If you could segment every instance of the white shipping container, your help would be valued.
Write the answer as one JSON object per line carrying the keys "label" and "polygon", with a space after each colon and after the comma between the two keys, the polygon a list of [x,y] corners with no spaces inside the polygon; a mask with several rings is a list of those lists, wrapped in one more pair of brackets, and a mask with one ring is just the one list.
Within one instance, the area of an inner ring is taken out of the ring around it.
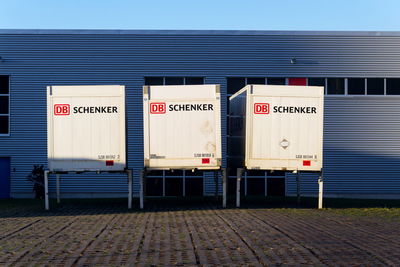
{"label": "white shipping container", "polygon": [[239,160],[238,165],[244,164],[247,169],[302,171],[320,171],[322,167],[323,154],[323,126],[324,88],[313,86],[286,86],[264,85],[248,85],[230,97],[230,136],[229,149]]}
{"label": "white shipping container", "polygon": [[219,169],[221,165],[221,132],[220,109],[220,96],[219,85],[180,85],[176,86],[144,86],[143,93],[144,127],[144,166],[149,169]]}
{"label": "white shipping container", "polygon": [[50,171],[123,171],[126,166],[125,121],[125,90],[124,86],[118,85],[101,85],[99,86],[51,86],[47,87],[47,113],[48,145],[48,166]]}

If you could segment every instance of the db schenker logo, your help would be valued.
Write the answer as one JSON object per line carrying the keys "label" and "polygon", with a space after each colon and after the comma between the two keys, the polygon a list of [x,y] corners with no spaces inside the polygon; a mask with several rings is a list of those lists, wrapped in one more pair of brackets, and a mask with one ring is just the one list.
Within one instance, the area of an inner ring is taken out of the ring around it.
{"label": "db schenker logo", "polygon": [[54,107],[54,115],[70,115],[70,105],[68,104],[55,104]]}
{"label": "db schenker logo", "polygon": [[270,106],[269,103],[255,103],[254,106],[254,114],[269,114],[270,110]]}
{"label": "db schenker logo", "polygon": [[150,103],[150,113],[153,114],[165,114],[166,112],[166,103],[164,102],[152,102],[154,103]]}

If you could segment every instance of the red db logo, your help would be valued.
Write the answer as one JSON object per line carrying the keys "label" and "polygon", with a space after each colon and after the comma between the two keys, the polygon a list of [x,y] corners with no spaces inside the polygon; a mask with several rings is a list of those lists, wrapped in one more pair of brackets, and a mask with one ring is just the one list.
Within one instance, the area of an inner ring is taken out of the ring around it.
{"label": "red db logo", "polygon": [[166,112],[166,104],[163,102],[157,102],[159,103],[153,102],[155,103],[150,103],[150,113],[153,114],[165,114]]}
{"label": "red db logo", "polygon": [[54,107],[54,115],[70,115],[70,105],[68,104],[55,104]]}
{"label": "red db logo", "polygon": [[267,103],[255,103],[254,106],[254,114],[269,114],[270,109],[270,105]]}

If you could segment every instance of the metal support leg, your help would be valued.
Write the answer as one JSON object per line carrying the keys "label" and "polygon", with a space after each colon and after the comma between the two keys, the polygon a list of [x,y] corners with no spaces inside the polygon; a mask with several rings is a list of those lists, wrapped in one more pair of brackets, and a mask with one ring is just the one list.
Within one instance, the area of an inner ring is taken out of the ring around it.
{"label": "metal support leg", "polygon": [[301,172],[297,171],[296,175],[296,179],[297,195],[297,204],[300,204],[301,199],[300,184],[300,173]]}
{"label": "metal support leg", "polygon": [[323,178],[321,175],[318,180],[319,187],[318,204],[318,209],[322,209],[323,207]]}
{"label": "metal support leg", "polygon": [[241,181],[243,172],[243,168],[238,168],[237,171],[236,189],[236,207],[239,208],[240,206],[240,199],[241,195],[240,193]]}
{"label": "metal support leg", "polygon": [[267,178],[268,176],[266,171],[264,171],[264,193],[265,197],[267,197],[268,189],[268,185],[267,181],[268,182]]}
{"label": "metal support leg", "polygon": [[47,170],[45,170],[44,173],[44,185],[45,189],[44,187],[45,193],[45,210],[49,210],[49,200],[48,183],[48,177],[50,172]]}
{"label": "metal support leg", "polygon": [[57,204],[60,204],[60,174],[56,174],[56,188],[57,200]]}
{"label": "metal support leg", "polygon": [[140,173],[140,209],[143,209],[144,207],[144,182],[145,170],[141,170]]}
{"label": "metal support leg", "polygon": [[226,168],[222,168],[222,172],[223,186],[222,191],[223,189],[223,208],[226,208],[227,204],[227,173]]}
{"label": "metal support leg", "polygon": [[166,174],[165,176],[165,170],[161,171],[163,172],[162,184],[163,192],[163,197],[167,196],[166,195],[166,187],[165,189],[166,183],[166,179],[165,181],[166,177],[165,178]]}
{"label": "metal support leg", "polygon": [[128,178],[128,209],[131,209],[132,207],[132,170],[128,169],[126,172],[127,172]]}

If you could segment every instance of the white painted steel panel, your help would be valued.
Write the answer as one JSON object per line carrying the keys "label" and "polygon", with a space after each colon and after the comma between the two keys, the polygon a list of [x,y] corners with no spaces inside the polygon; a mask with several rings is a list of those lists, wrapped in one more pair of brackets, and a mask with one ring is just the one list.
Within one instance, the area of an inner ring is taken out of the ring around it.
{"label": "white painted steel panel", "polygon": [[48,166],[50,171],[121,171],[125,169],[126,165],[125,122],[125,90],[124,86],[116,85],[102,85],[100,86],[49,86],[47,90],[48,142]]}
{"label": "white painted steel panel", "polygon": [[[324,88],[311,86],[285,86],[263,85],[248,85],[230,98],[232,99],[245,97],[247,101],[232,101],[232,108],[239,114],[245,110],[245,167],[249,169],[276,170],[287,170],[320,171],[322,167],[323,129],[323,99]],[[244,110],[242,105],[246,105]]]}
{"label": "white painted steel panel", "polygon": [[221,129],[220,106],[220,98],[219,85],[184,85],[180,86],[144,86],[144,167],[151,169],[219,169],[221,165]]}

